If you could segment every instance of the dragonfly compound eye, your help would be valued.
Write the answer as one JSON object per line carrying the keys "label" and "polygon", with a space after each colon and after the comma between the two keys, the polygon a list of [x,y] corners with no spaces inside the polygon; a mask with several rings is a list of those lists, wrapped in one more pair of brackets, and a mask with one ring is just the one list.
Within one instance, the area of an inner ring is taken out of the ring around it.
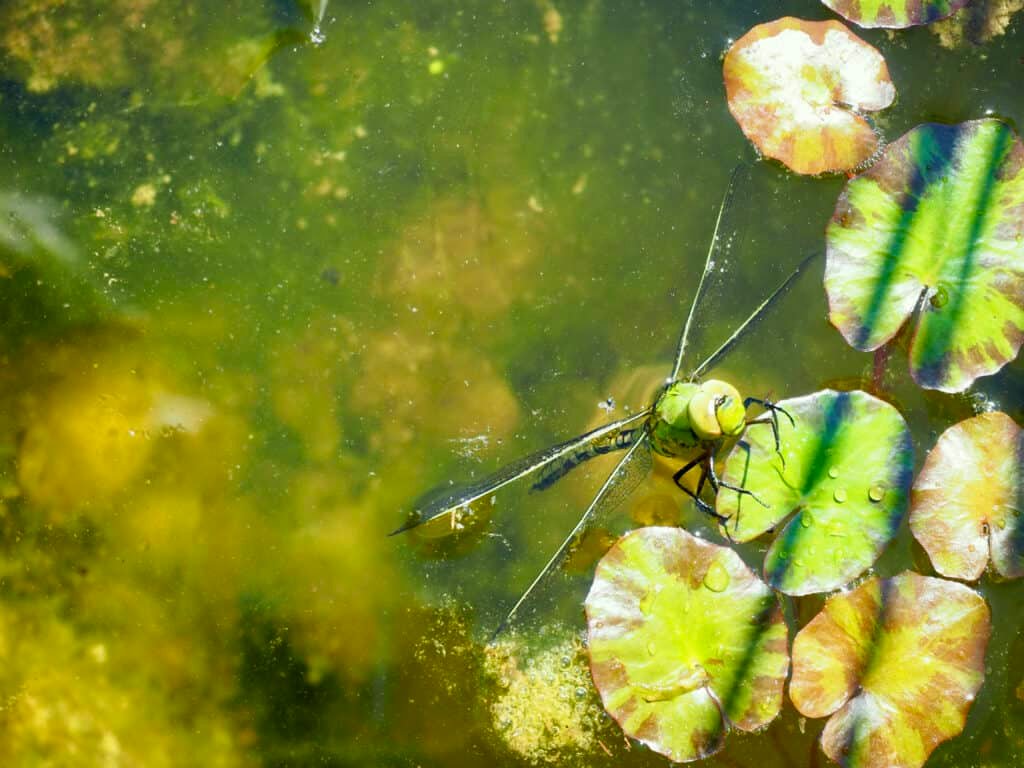
{"label": "dragonfly compound eye", "polygon": [[722,436],[722,432],[716,416],[716,406],[717,394],[702,389],[697,392],[690,401],[688,410],[692,427],[694,431],[701,440],[716,440]]}
{"label": "dragonfly compound eye", "polygon": [[729,383],[719,380],[711,379],[700,385],[700,391],[692,398],[689,410],[694,431],[704,440],[715,440],[725,436],[733,436],[742,432],[745,419],[745,412],[739,392]]}
{"label": "dragonfly compound eye", "polygon": [[746,410],[738,396],[722,395],[716,407],[716,417],[724,435],[735,436],[741,434],[745,426]]}

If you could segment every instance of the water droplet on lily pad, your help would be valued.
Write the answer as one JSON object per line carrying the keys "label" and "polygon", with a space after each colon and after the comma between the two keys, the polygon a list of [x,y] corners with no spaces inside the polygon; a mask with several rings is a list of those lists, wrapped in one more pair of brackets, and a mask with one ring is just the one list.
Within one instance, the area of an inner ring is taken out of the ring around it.
{"label": "water droplet on lily pad", "polygon": [[722,592],[729,586],[730,578],[727,569],[717,560],[710,565],[705,575],[703,581],[705,587],[714,592]]}
{"label": "water droplet on lily pad", "polygon": [[[734,449],[726,461],[722,477],[724,482],[741,486],[756,494],[767,506],[745,503],[741,511],[735,492],[717,497],[717,513],[730,518],[729,532],[733,541],[746,542],[771,531],[776,534],[764,558],[764,576],[769,585],[790,596],[832,591],[859,577],[875,561],[895,533],[905,510],[912,476],[913,454],[910,431],[897,408],[864,392],[826,390],[779,403],[795,419],[795,426],[785,428],[781,439],[788,456],[785,477],[778,472],[773,434],[747,432],[742,449]],[[882,498],[876,502],[868,498],[873,485],[885,490]],[[847,554],[838,561],[832,556],[838,540]]]}
{"label": "water droplet on lily pad", "polygon": [[869,489],[868,496],[872,502],[880,502],[884,498],[885,490],[882,486],[874,485]]}
{"label": "water droplet on lily pad", "polygon": [[[788,632],[779,602],[733,550],[703,541],[680,528],[646,527],[622,536],[598,565],[586,603],[590,664],[593,681],[608,714],[632,737],[678,764],[703,758],[720,750],[730,729],[754,732],[768,725],[780,712],[788,664]],[[653,602],[651,615],[641,615],[638,603],[659,585],[663,598]],[[613,628],[600,631],[595,626],[600,619]],[[689,606],[689,614],[680,614],[682,606]]]}
{"label": "water droplet on lily pad", "polygon": [[933,308],[940,309],[946,306],[949,301],[949,292],[943,287],[939,285],[929,299],[929,303]]}

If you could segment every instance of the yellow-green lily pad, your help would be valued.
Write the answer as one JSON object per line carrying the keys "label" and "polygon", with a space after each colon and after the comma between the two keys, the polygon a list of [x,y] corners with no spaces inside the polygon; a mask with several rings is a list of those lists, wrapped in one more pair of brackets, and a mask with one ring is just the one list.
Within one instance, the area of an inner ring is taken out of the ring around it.
{"label": "yellow-green lily pad", "polygon": [[839,593],[828,600],[821,612],[798,633],[793,643],[793,672],[789,694],[796,708],[807,717],[818,718],[832,715],[821,736],[821,746],[826,754],[845,768],[920,768],[937,745],[961,733],[972,702],[983,681],[985,653],[990,633],[990,612],[982,596],[962,584],[907,572],[889,579],[871,578],[849,593]]}
{"label": "yellow-green lily pad", "polygon": [[970,0],[822,0],[823,4],[853,23],[866,28],[904,28],[926,24],[948,17],[967,4]]}
{"label": "yellow-green lily pad", "polygon": [[927,124],[918,126],[889,146],[875,166],[846,184],[828,228],[825,282],[832,322],[851,345],[860,350],[874,350],[894,337],[909,317],[916,317],[910,348],[911,375],[923,387],[951,392],[963,391],[978,377],[994,373],[1017,355],[1024,339],[1024,145],[1009,126],[993,118],[952,125]]}
{"label": "yellow-green lily pad", "polygon": [[786,522],[769,548],[764,561],[764,577],[770,586],[792,596],[829,591],[847,584],[870,567],[893,536],[906,509],[912,474],[912,448],[909,428],[896,408],[866,393],[826,390],[777,403],[793,418],[779,417],[780,448],[778,452],[769,425],[751,425],[726,459],[722,480],[757,495],[742,494],[722,486],[717,496],[717,512],[728,519],[723,525],[726,534],[737,542],[749,541]]}
{"label": "yellow-green lily pad", "polygon": [[606,711],[619,723],[625,733],[678,763],[700,759],[719,750],[730,727],[752,732],[771,722],[781,710],[783,687],[789,665],[787,649],[788,633],[777,598],[732,550],[703,541],[679,528],[647,527],[622,536],[599,563],[586,603],[591,671]]}
{"label": "yellow-green lily pad", "polygon": [[912,490],[909,521],[912,532],[927,552],[937,572],[948,577],[970,580],[979,579],[990,558],[995,571],[1005,578],[1024,577],[1024,433],[1012,418],[1002,412],[989,412],[960,422],[945,431],[929,454]]}
{"label": "yellow-green lily pad", "polygon": [[781,161],[797,173],[812,174],[849,170],[867,161],[877,149],[878,137],[862,113],[884,109],[892,103],[896,92],[881,54],[837,21],[809,21],[786,17],[753,27],[728,50],[722,70],[730,110],[744,133],[764,155]]}

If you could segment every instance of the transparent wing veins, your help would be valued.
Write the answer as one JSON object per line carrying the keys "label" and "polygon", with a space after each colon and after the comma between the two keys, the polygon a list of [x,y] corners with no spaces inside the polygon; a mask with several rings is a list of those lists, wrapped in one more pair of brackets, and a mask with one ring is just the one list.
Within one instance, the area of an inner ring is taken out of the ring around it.
{"label": "transparent wing veins", "polygon": [[543,580],[560,565],[571,548],[600,516],[615,509],[649,473],[651,468],[651,456],[646,434],[632,445],[607,478],[569,534],[512,607],[491,637],[492,641],[505,630],[514,619],[518,611]]}
{"label": "transparent wing veins", "polygon": [[719,362],[767,313],[789,289],[812,261],[819,255],[819,251],[814,251],[804,257],[794,270],[771,292],[732,333],[725,341],[690,373],[689,379],[697,379],[705,372]]}
{"label": "transparent wing veins", "polygon": [[586,459],[613,450],[627,448],[631,443],[613,445],[606,450],[599,450],[594,447],[613,442],[631,427],[641,425],[649,413],[649,408],[645,410],[597,428],[585,434],[526,456],[503,467],[494,473],[477,482],[465,485],[442,488],[429,494],[420,501],[407,522],[389,535],[394,535],[427,523],[473,503],[518,480],[548,470],[535,487],[544,489]]}
{"label": "transparent wing veins", "polygon": [[679,377],[688,344],[690,330],[699,304],[704,292],[706,280],[712,269],[721,246],[720,229],[723,220],[731,207],[738,181],[743,171],[749,167],[745,164],[738,164],[732,171],[728,184],[718,211],[712,236],[708,249],[704,265],[677,347],[675,362],[669,381],[676,381]]}

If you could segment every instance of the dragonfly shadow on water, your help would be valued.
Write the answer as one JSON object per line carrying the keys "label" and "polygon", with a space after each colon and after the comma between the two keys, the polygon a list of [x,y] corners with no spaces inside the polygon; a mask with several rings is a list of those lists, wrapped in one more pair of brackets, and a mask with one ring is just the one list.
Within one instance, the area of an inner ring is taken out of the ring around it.
{"label": "dragonfly shadow on water", "polygon": [[[713,506],[702,498],[706,488],[714,492],[725,485],[715,472],[715,458],[724,443],[739,437],[752,425],[768,426],[778,435],[778,413],[788,416],[769,401],[742,397],[732,385],[711,379],[698,383],[770,310],[818,255],[817,251],[806,256],[774,290],[770,292],[709,356],[683,374],[692,327],[706,290],[708,277],[715,269],[727,240],[720,236],[723,221],[732,204],[737,186],[749,167],[742,163],[734,169],[721,203],[698,284],[677,343],[674,363],[653,403],[641,411],[512,462],[491,475],[471,484],[443,486],[418,499],[404,524],[390,535],[421,528],[438,537],[466,531],[493,503],[494,494],[507,486],[529,479],[533,490],[545,490],[587,460],[612,452],[625,451],[625,455],[609,473],[568,535],[507,613],[492,635],[492,641],[514,621],[523,605],[561,564],[597,521],[614,511],[651,472],[652,452],[675,459],[692,459],[672,477],[678,487],[694,499],[698,508],[716,518]],[[699,468],[700,476],[693,491],[683,483],[683,475]],[[751,418],[746,414],[755,403],[764,411]]]}

